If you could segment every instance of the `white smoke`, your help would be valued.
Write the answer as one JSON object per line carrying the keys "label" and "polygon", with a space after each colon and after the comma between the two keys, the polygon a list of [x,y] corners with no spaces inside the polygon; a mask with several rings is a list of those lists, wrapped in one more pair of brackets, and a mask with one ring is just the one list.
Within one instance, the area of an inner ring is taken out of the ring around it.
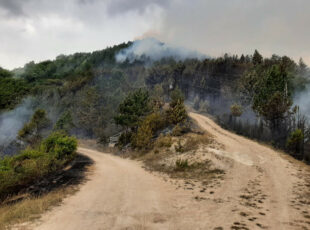
{"label": "white smoke", "polygon": [[310,118],[310,88],[308,85],[307,90],[306,90],[300,93],[296,96],[295,96],[294,100],[294,104],[298,105],[301,113],[309,118]]}
{"label": "white smoke", "polygon": [[179,47],[166,44],[159,41],[153,38],[146,38],[146,39],[134,41],[132,45],[129,47],[120,51],[116,56],[116,60],[119,62],[123,62],[127,60],[130,62],[137,60],[141,60],[145,58],[149,58],[153,61],[157,61],[166,58],[172,58],[178,61],[182,61],[188,59],[197,59],[201,60],[207,57],[207,56],[195,51],[190,50]]}
{"label": "white smoke", "polygon": [[33,112],[32,103],[33,105],[32,100],[31,98],[27,98],[18,106],[13,110],[0,114],[0,147],[5,147],[10,144],[10,143],[16,139],[18,132],[23,126],[30,118]]}

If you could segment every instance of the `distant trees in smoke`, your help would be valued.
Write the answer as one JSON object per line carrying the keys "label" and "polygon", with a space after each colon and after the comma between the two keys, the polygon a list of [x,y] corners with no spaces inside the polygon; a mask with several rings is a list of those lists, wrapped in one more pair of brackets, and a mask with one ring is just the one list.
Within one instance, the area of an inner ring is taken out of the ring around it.
{"label": "distant trees in smoke", "polygon": [[[290,151],[295,154],[297,148],[291,148],[298,129],[302,131],[303,142],[308,140],[308,131],[307,120],[301,113],[305,108],[294,109],[294,98],[302,92],[306,92],[309,81],[309,69],[302,60],[297,64],[287,56],[281,57],[274,55],[269,58],[264,58],[256,49],[253,55],[226,55],[218,58],[204,58],[178,51],[173,54],[182,53],[182,58],[158,55],[150,61],[148,58],[128,59],[126,55],[133,52],[136,56],[142,54],[137,52],[136,48],[146,48],[150,52],[153,48],[142,44],[133,49],[133,43],[129,42],[91,53],[78,53],[66,56],[61,54],[55,60],[36,63],[32,62],[27,64],[24,68],[12,71],[0,70],[0,110],[4,111],[14,108],[25,96],[30,95],[35,99],[34,109],[41,108],[45,110],[55,128],[64,128],[66,132],[75,134],[81,137],[91,137],[103,141],[107,141],[108,137],[121,131],[121,127],[116,125],[113,118],[119,113],[118,109],[128,95],[137,89],[142,88],[149,93],[152,102],[151,107],[160,109],[170,100],[171,92],[177,88],[184,94],[184,102],[193,105],[199,112],[207,112],[215,116],[223,126],[236,132],[253,138],[265,141],[273,140],[274,145]],[[182,114],[182,103],[176,102],[174,108]],[[170,118],[178,122],[179,117],[172,118],[174,113],[171,109]],[[303,147],[296,153],[302,155]],[[123,55],[120,62],[117,55]],[[156,45],[162,47],[161,42]],[[123,123],[129,120],[123,119]]]}

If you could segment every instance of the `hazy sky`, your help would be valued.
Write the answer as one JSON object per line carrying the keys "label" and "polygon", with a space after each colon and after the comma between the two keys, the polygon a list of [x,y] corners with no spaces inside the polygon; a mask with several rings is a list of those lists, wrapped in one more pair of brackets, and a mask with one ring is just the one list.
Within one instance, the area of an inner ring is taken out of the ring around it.
{"label": "hazy sky", "polygon": [[269,56],[274,53],[281,55],[285,54],[296,59],[302,57],[310,65],[310,0],[166,0],[28,0],[0,0],[0,66],[7,68],[19,67],[32,60],[38,61],[46,59],[52,59],[61,54],[98,50],[119,43],[146,37],[154,37],[162,41],[202,52],[207,55],[216,56],[222,55],[226,52],[231,54],[252,53],[256,48],[265,56]]}

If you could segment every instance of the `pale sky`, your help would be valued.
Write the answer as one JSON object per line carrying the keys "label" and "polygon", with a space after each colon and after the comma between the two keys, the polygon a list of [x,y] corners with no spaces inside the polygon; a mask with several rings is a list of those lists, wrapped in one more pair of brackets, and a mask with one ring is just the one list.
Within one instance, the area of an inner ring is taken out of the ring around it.
{"label": "pale sky", "polygon": [[287,55],[297,60],[301,57],[310,65],[310,0],[304,0],[149,0],[12,0],[0,0],[0,66],[10,69],[21,66],[30,61],[41,61],[47,59],[53,59],[60,54],[71,54],[75,52],[86,52],[103,49],[109,46],[132,40],[148,37],[153,37],[165,42],[197,51],[212,56],[220,56],[225,53],[236,54],[252,54],[256,48],[265,56],[269,56],[274,53],[281,55]]}

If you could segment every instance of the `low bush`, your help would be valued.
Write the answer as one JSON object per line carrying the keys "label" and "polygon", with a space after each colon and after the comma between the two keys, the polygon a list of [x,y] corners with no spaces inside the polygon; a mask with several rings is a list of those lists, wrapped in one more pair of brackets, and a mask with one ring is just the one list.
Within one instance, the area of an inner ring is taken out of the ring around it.
{"label": "low bush", "polygon": [[171,147],[172,143],[172,137],[168,135],[166,136],[165,137],[162,133],[157,139],[155,143],[155,147],[160,148],[164,147],[169,148]]}
{"label": "low bush", "polygon": [[181,153],[185,152],[185,150],[182,144],[181,145],[181,140],[178,140],[177,146],[176,144],[175,147],[175,151]]}
{"label": "low bush", "polygon": [[158,112],[154,112],[145,117],[140,123],[138,127],[137,131],[133,136],[131,142],[132,146],[139,149],[147,149],[151,147],[152,145],[151,140],[156,132],[164,127],[165,127],[165,119],[164,119],[162,114]]}
{"label": "low bush", "polygon": [[196,150],[201,145],[208,145],[212,143],[212,139],[209,135],[205,134],[203,135],[197,135],[187,136],[185,141],[184,144],[181,144],[181,140],[179,139],[177,144],[175,147],[176,152],[182,153],[187,152],[192,150]]}
{"label": "low bush", "polygon": [[133,147],[140,149],[145,149],[149,148],[151,143],[150,143],[153,136],[153,133],[151,128],[149,124],[145,123],[143,123],[143,124],[139,126],[137,133],[133,135],[132,144]]}
{"label": "low bush", "polygon": [[301,154],[303,142],[304,141],[304,137],[303,133],[301,129],[296,129],[296,130],[292,132],[288,138],[286,143],[286,147],[290,153],[291,152],[293,154]]}
{"label": "low bush", "polygon": [[183,171],[189,168],[190,166],[187,159],[177,159],[175,163],[175,170],[178,171]]}
{"label": "low bush", "polygon": [[73,159],[74,159],[77,147],[77,140],[73,137],[69,137],[62,133],[57,132],[51,134],[48,138],[44,140],[38,148],[34,149],[27,149],[18,155],[4,158],[5,159],[0,160],[0,201],[11,195],[18,193],[23,188],[29,185],[39,179],[62,168]]}
{"label": "low bush", "polygon": [[42,142],[42,147],[44,152],[48,153],[53,154],[58,158],[56,159],[69,159],[72,157],[72,153],[74,153],[77,147],[77,142],[75,138],[74,137],[70,137],[61,132],[54,132],[47,138]]}
{"label": "low bush", "polygon": [[120,136],[118,140],[117,145],[120,149],[124,147],[128,144],[131,143],[132,137],[133,136],[132,132],[126,132],[128,131],[124,132],[123,132]]}

